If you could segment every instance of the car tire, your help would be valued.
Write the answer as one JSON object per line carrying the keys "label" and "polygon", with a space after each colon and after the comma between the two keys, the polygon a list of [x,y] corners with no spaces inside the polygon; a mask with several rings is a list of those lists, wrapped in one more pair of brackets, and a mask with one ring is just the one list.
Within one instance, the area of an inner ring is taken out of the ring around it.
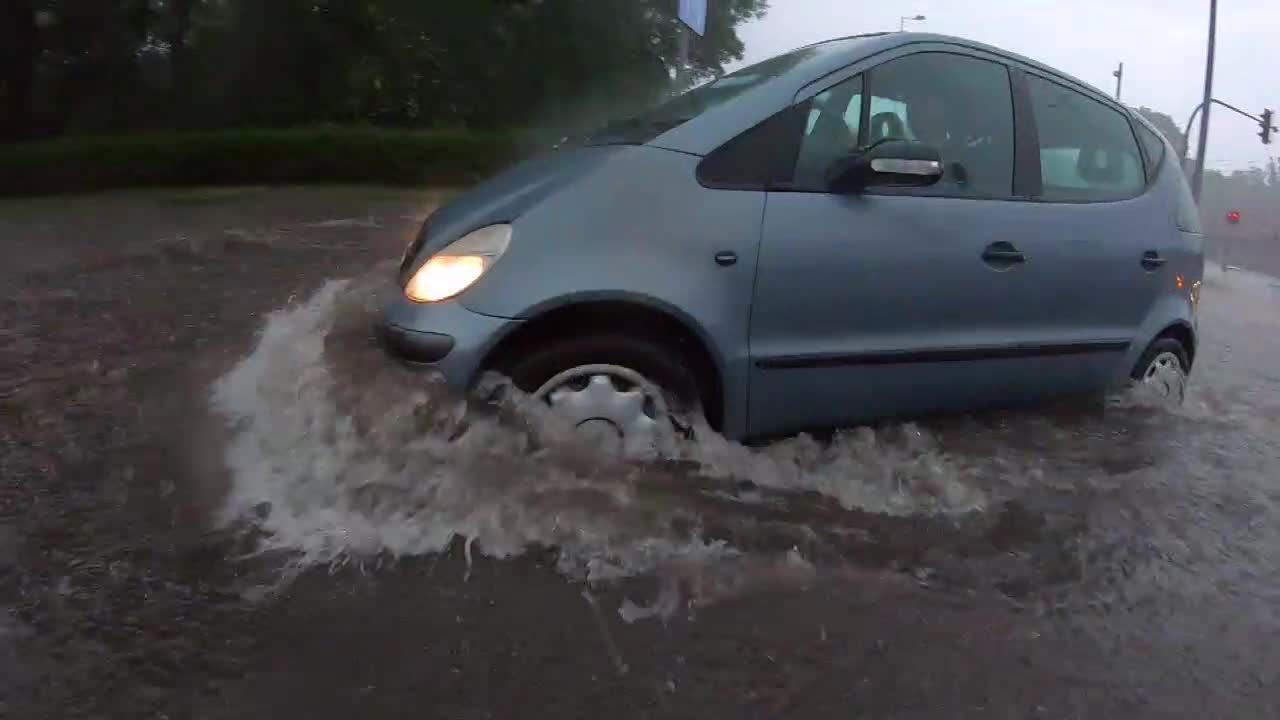
{"label": "car tire", "polygon": [[[699,388],[683,357],[660,340],[646,336],[603,333],[562,339],[551,342],[522,357],[514,358],[503,370],[516,387],[555,408],[554,396],[559,388],[567,388],[569,392],[579,392],[602,376],[608,377],[616,391],[625,394],[639,389],[646,394],[644,413],[660,425],[659,433],[668,440],[659,443],[658,454],[668,454],[671,437],[691,436],[691,426],[681,417],[699,409]],[[627,439],[621,423],[611,428]]]}
{"label": "car tire", "polygon": [[1187,351],[1180,341],[1170,338],[1159,338],[1150,345],[1140,358],[1131,375],[1132,381],[1138,385],[1147,384],[1155,387],[1162,396],[1180,402],[1184,397],[1186,381],[1190,371],[1190,363]]}

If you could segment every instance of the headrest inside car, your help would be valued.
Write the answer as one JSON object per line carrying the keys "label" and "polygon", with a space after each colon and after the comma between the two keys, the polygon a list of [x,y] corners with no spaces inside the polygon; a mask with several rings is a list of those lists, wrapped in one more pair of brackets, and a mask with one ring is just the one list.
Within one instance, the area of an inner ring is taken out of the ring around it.
{"label": "headrest inside car", "polygon": [[1121,158],[1119,154],[1099,145],[1093,145],[1082,148],[1077,159],[1077,171],[1080,177],[1090,182],[1101,183],[1111,183],[1119,181],[1121,177]]}
{"label": "headrest inside car", "polygon": [[902,120],[895,112],[881,112],[872,117],[870,123],[870,138],[872,142],[887,138],[906,139],[905,129]]}

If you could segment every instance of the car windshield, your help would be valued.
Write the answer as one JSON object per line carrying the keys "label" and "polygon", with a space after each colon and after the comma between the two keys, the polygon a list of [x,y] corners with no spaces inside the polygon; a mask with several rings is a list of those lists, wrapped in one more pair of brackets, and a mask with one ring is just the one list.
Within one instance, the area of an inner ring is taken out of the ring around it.
{"label": "car windshield", "polygon": [[723,76],[670,99],[650,110],[612,123],[586,137],[586,144],[596,145],[619,144],[642,144],[711,110],[781,75],[814,52],[811,48],[791,52]]}

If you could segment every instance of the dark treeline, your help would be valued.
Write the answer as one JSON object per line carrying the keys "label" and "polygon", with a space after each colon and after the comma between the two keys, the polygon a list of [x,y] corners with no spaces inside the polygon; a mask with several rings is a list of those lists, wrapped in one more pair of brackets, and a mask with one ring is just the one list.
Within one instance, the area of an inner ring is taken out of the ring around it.
{"label": "dark treeline", "polygon": [[[395,127],[560,127],[598,120],[668,90],[679,52],[676,0],[0,0],[0,140],[15,141],[71,134],[100,134],[147,130],[273,127],[321,123],[364,123]],[[768,0],[718,0],[711,4],[708,33],[692,45],[693,78],[720,72],[726,62],[742,57],[736,26],[765,12]]]}
{"label": "dark treeline", "polygon": [[[1225,173],[1206,171],[1204,188],[1200,204],[1211,258],[1220,262],[1234,264],[1280,276],[1280,159],[1270,158],[1264,167],[1257,167]],[[1236,226],[1225,221],[1227,213],[1233,210],[1239,211],[1243,219]]]}
{"label": "dark treeline", "polygon": [[[154,131],[292,127],[324,124],[486,130],[572,130],[630,111],[670,90],[678,55],[677,0],[0,0],[0,142]],[[1207,172],[1202,206],[1211,234],[1228,209],[1240,209],[1247,221],[1234,231],[1272,239],[1280,236],[1280,168],[1274,158],[1268,166],[1227,173]],[[737,27],[767,11],[767,0],[711,0],[708,36],[692,42],[692,80],[709,77],[743,54]],[[1168,114],[1140,108],[1179,148],[1184,141],[1179,126]],[[398,168],[387,177],[403,179]]]}

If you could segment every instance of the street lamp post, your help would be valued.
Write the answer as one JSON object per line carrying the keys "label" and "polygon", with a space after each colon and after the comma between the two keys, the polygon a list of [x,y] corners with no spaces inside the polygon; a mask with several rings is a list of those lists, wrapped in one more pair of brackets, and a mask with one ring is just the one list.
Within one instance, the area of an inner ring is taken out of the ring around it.
{"label": "street lamp post", "polygon": [[916,22],[921,22],[927,19],[925,15],[918,15],[914,16],[904,16],[900,17],[900,32],[905,32],[905,23],[909,21]]}

